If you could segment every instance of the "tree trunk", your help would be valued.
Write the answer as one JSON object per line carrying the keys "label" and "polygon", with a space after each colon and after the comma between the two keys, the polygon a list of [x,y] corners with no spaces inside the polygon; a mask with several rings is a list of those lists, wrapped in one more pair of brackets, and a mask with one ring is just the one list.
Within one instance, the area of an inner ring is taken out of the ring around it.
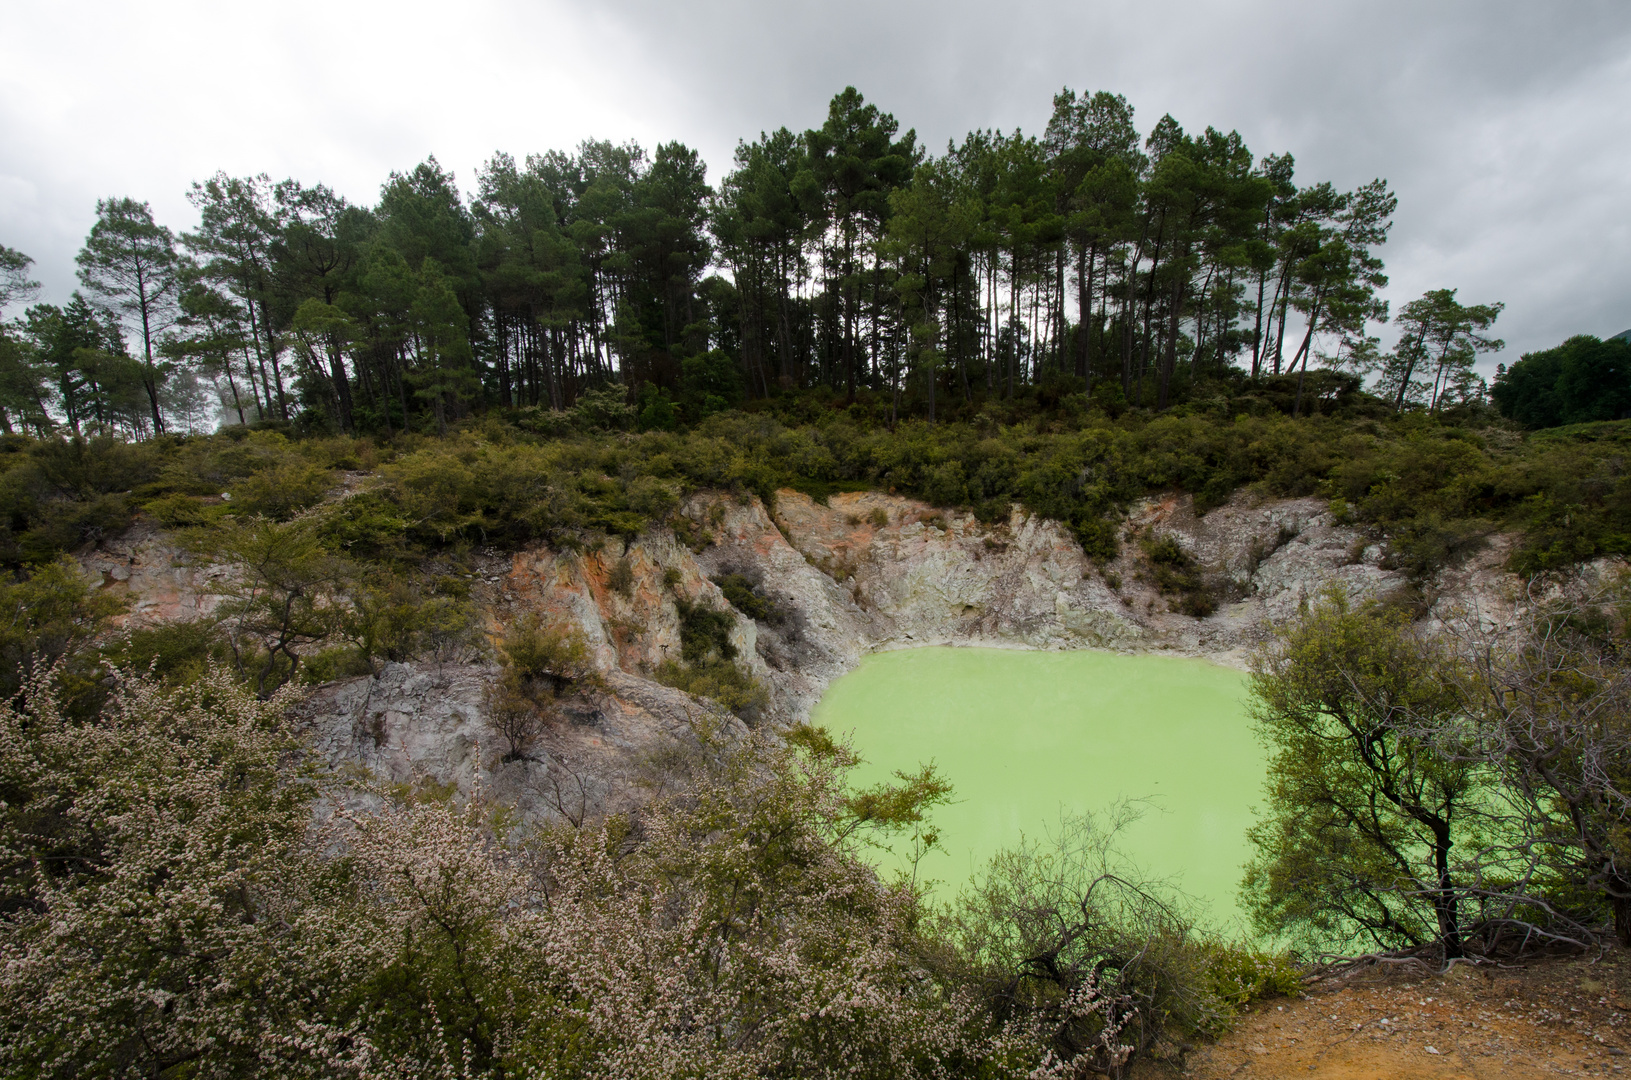
{"label": "tree trunk", "polygon": [[1158,391],[1157,410],[1164,411],[1168,406],[1170,382],[1175,370],[1177,339],[1184,292],[1184,274],[1174,274],[1167,338],[1158,374]]}
{"label": "tree trunk", "polygon": [[[1302,399],[1308,355],[1311,350],[1311,342],[1320,312],[1320,306],[1318,300],[1311,311],[1310,318],[1304,340],[1299,349],[1299,354],[1302,358],[1297,383],[1297,389],[1292,416],[1295,420],[1300,414],[1300,407]],[[1293,356],[1293,366],[1297,365],[1297,356]]]}
{"label": "tree trunk", "polygon": [[1410,379],[1413,373],[1416,356],[1424,341],[1426,329],[1424,324],[1416,345],[1407,354],[1407,363],[1401,379],[1395,402],[1395,414],[1402,412],[1402,403],[1409,386]]}
{"label": "tree trunk", "polygon": [[1609,897],[1613,915],[1616,938],[1622,947],[1631,947],[1631,883],[1615,882],[1615,890]]}
{"label": "tree trunk", "polygon": [[1015,395],[1016,371],[1019,360],[1019,326],[1018,313],[1019,291],[1019,269],[1020,263],[1017,245],[1012,254],[1010,281],[1010,319],[1011,341],[1008,358],[1007,371],[1008,382],[1007,397],[1011,401]]}

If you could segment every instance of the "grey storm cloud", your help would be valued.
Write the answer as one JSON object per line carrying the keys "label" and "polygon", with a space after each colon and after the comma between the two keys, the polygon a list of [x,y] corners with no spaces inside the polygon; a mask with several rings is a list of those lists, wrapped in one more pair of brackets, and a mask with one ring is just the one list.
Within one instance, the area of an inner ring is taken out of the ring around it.
{"label": "grey storm cloud", "polygon": [[853,84],[936,152],[974,127],[1041,131],[1059,88],[1119,91],[1131,101],[1144,131],[1167,112],[1187,128],[1237,129],[1256,153],[1293,152],[1301,182],[1326,179],[1345,187],[1386,176],[1401,199],[1387,258],[1394,304],[1434,287],[1458,287],[1465,302],[1507,302],[1496,331],[1509,342],[1504,360],[1582,332],[1606,335],[1631,327],[1631,6],[1620,0],[1547,3],[1116,3],[664,2],[649,0],[348,3],[294,0],[272,7],[155,1],[13,5],[0,46],[0,242],[34,255],[49,298],[62,300],[74,286],[72,259],[103,195],[145,198],[173,228],[192,224],[187,186],[219,169],[326,182],[354,200],[371,201],[387,174],[435,153],[469,190],[481,161],[499,149],[519,156],[592,138],[684,141],[702,150],[715,180],[729,167],[736,141],[785,125],[796,130],[820,123],[832,93]]}

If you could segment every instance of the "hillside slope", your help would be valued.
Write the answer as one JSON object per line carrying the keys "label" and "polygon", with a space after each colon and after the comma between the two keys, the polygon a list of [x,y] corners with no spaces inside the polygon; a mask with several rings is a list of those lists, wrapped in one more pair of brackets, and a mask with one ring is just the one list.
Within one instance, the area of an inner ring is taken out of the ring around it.
{"label": "hillside slope", "polygon": [[[509,760],[490,720],[488,693],[497,669],[480,664],[390,664],[373,677],[345,680],[316,689],[302,708],[332,762],[366,765],[399,782],[421,777],[465,789],[479,780],[531,819],[559,817],[563,790],[598,810],[634,796],[634,779],[668,739],[686,739],[700,722],[729,733],[742,722],[712,704],[655,682],[656,670],[681,652],[680,603],[733,611],[716,580],[733,574],[770,602],[771,611],[757,621],[738,612],[728,634],[740,665],[768,691],[766,704],[743,714],[749,723],[785,724],[806,719],[827,685],[872,650],[935,645],[1177,652],[1237,666],[1299,603],[1332,586],[1354,599],[1399,596],[1442,619],[1472,610],[1499,619],[1517,582],[1500,570],[1505,538],[1420,589],[1383,561],[1359,529],[1336,523],[1320,499],[1256,501],[1243,493],[1202,517],[1185,494],[1145,500],[1127,518],[1121,556],[1103,568],[1090,562],[1063,526],[1018,510],[994,525],[910,499],[874,492],[833,495],[826,504],[782,489],[772,514],[757,497],[699,493],[685,503],[675,525],[577,550],[530,546],[513,554],[477,553],[469,582],[490,636],[527,617],[581,632],[604,685],[582,689],[561,703],[556,722],[533,754]],[[110,591],[128,596],[134,623],[168,622],[209,614],[217,600],[211,591],[233,569],[193,562],[160,531],[142,525],[81,555],[83,567]],[[1202,618],[1184,612],[1197,595],[1215,610]]]}

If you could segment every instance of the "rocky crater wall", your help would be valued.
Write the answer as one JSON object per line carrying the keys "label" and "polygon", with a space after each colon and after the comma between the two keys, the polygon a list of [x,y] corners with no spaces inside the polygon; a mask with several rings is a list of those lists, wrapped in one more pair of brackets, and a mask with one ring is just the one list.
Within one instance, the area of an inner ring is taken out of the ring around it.
{"label": "rocky crater wall", "polygon": [[[490,722],[489,693],[499,670],[490,664],[392,664],[378,674],[319,687],[300,708],[322,753],[333,763],[364,766],[386,781],[486,786],[528,820],[553,820],[638,799],[666,748],[695,743],[700,729],[729,738],[745,732],[742,722],[707,702],[655,682],[656,670],[681,654],[679,600],[718,609],[729,607],[715,578],[740,574],[775,605],[773,615],[759,622],[739,614],[729,636],[740,662],[768,690],[769,702],[748,719],[775,726],[806,719],[828,684],[874,650],[935,645],[1177,652],[1240,666],[1269,630],[1322,590],[1335,587],[1355,599],[1385,596],[1409,585],[1360,530],[1336,522],[1320,499],[1258,501],[1243,493],[1202,517],[1185,494],[1145,500],[1129,513],[1119,559],[1103,568],[1093,565],[1062,526],[1018,510],[996,524],[876,492],[834,495],[825,506],[795,491],[781,491],[772,510],[756,498],[701,492],[685,502],[677,527],[579,550],[532,547],[509,556],[486,552],[475,560],[473,591],[494,640],[519,618],[575,627],[588,643],[602,685],[561,701],[555,723],[529,755],[510,761]],[[104,588],[130,594],[132,621],[150,623],[207,616],[216,602],[210,588],[232,568],[192,564],[161,532],[140,527],[81,556],[84,567]],[[1499,569],[1508,544],[1498,536],[1481,554],[1431,584],[1424,595],[1436,619],[1469,609],[1500,616],[1516,583]],[[1171,537],[1217,606],[1206,618],[1181,613],[1176,596],[1159,590],[1142,538]]]}

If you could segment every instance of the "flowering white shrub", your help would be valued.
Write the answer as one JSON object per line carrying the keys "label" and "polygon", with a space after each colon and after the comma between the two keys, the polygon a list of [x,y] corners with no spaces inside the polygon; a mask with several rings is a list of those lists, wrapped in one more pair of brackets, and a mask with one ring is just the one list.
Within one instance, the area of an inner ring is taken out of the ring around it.
{"label": "flowering white shrub", "polygon": [[277,977],[278,929],[264,900],[283,878],[306,873],[310,788],[285,760],[295,746],[281,720],[286,701],[258,702],[221,674],[178,690],[140,679],[125,680],[93,722],[76,722],[65,715],[49,673],[33,679],[22,710],[0,705],[0,991],[0,1071],[10,1076],[158,1075],[196,1061],[196,1076],[234,1068],[253,1057],[270,1018],[294,1007],[297,989]]}
{"label": "flowering white shrub", "polygon": [[461,802],[376,790],[373,811],[338,811],[319,825],[311,812],[321,778],[302,769],[282,698],[264,702],[218,673],[181,690],[127,677],[94,723],[65,719],[47,679],[37,681],[21,710],[0,710],[0,771],[4,917],[0,933],[0,1070],[8,1075],[365,1076],[932,1076],[1022,1063],[1021,1046],[991,1033],[974,998],[948,981],[917,927],[918,905],[909,889],[882,884],[857,851],[858,817],[842,781],[851,758],[834,746],[703,748],[688,765],[685,783],[639,811],[590,827],[516,838],[480,796]]}
{"label": "flowering white shrub", "polygon": [[[850,752],[816,730],[728,745],[699,730],[695,745],[662,760],[662,785],[639,810],[580,827],[525,834],[483,797],[372,786],[356,792],[305,762],[282,696],[264,702],[220,671],[179,689],[127,675],[94,720],[66,716],[48,673],[34,680],[21,709],[0,708],[0,1073],[9,1076],[548,1078],[1060,1076],[1119,1072],[1177,1000],[1151,968],[1172,971],[1170,926],[1141,944],[1130,934],[1127,903],[1109,903],[1104,880],[1060,871],[1057,857],[1005,863],[959,924],[933,927],[909,885],[883,883],[862,856],[869,829],[912,826],[947,790],[929,770],[894,787],[849,792]],[[1056,941],[1048,929],[1067,908],[1079,916]]]}

